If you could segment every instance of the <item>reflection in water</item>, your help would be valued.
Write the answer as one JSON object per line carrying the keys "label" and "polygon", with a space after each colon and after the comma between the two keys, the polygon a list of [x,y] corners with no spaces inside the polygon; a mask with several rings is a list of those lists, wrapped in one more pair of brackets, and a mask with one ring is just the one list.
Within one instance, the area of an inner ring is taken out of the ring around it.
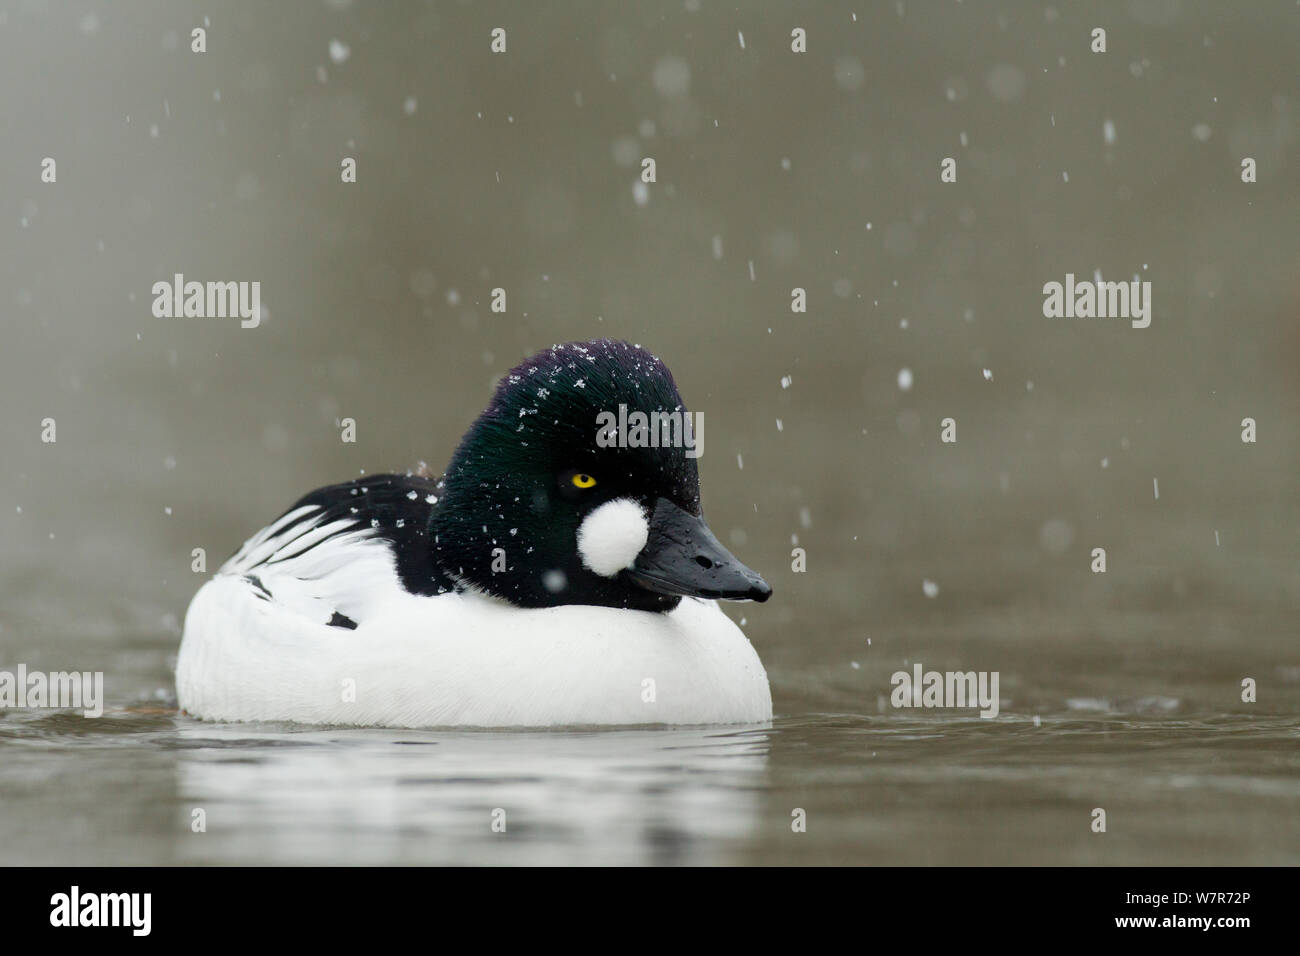
{"label": "reflection in water", "polygon": [[[183,842],[185,862],[273,861],[326,863],[701,864],[717,862],[728,842],[747,838],[756,826],[767,767],[768,735],[764,730],[708,730],[522,733],[339,730],[286,732],[194,723],[179,720],[178,789],[182,806],[206,810],[207,836]],[[493,832],[494,811],[504,810],[505,832]]]}
{"label": "reflection in water", "polygon": [[[1006,710],[996,721],[936,712],[836,713],[780,718],[764,728],[534,733],[309,729],[284,725],[201,724],[158,707],[112,708],[98,721],[66,713],[0,712],[0,864],[142,865],[199,863],[478,864],[608,863],[921,864],[1295,864],[1300,858],[1300,833],[1293,808],[1300,797],[1300,722],[1291,714],[1080,712],[1059,706],[1040,715]],[[1098,805],[1113,810],[1111,840],[1091,833],[1089,812]],[[196,807],[206,813],[206,833],[190,830]],[[793,809],[805,810],[807,831],[792,830]],[[506,832],[492,832],[492,813],[505,811]]]}

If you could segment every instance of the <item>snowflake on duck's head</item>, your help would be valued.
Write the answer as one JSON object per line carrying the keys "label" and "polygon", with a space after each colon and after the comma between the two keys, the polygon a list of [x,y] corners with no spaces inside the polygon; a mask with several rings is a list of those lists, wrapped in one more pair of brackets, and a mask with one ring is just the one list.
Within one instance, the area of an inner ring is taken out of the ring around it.
{"label": "snowflake on duck's head", "polygon": [[[617,340],[599,339],[583,343],[558,344],[531,357],[509,372],[502,380],[486,413],[489,418],[507,417],[517,420],[524,403],[531,407],[538,402],[560,404],[555,413],[567,412],[572,423],[592,424],[599,411],[617,412],[620,404],[645,412],[682,410],[683,404],[670,371],[660,359],[639,346]],[[514,386],[528,379],[539,379],[543,380],[526,393]]]}
{"label": "snowflake on duck's head", "polygon": [[635,412],[676,414],[680,418],[688,414],[668,367],[658,358],[641,347],[623,341],[603,339],[586,342],[559,344],[533,355],[502,378],[489,405],[467,435],[452,464],[457,467],[468,463],[465,456],[474,448],[477,454],[489,454],[516,475],[549,473],[568,468],[598,468],[607,474],[652,474],[661,491],[693,508],[698,500],[698,468],[694,457],[686,457],[686,449],[676,444],[663,447],[635,447],[598,440],[598,434],[609,435],[607,415],[623,422]]}

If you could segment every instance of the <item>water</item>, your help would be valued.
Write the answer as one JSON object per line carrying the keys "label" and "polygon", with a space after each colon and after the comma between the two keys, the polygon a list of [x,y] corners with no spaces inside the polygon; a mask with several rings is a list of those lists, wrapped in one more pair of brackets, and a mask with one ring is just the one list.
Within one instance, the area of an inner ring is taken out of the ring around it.
{"label": "water", "polygon": [[[213,727],[168,715],[124,713],[103,719],[90,731],[58,717],[5,728],[5,814],[1,825],[5,863],[309,863],[714,864],[718,863],[863,864],[1295,864],[1300,847],[1295,830],[1297,729],[1295,719],[1061,714],[1030,722],[821,715],[782,719],[763,729],[520,733]],[[1090,833],[1091,809],[1100,801],[1109,810],[1108,833]],[[797,809],[804,810],[807,832],[791,831]],[[202,809],[207,832],[192,832],[195,809]]]}
{"label": "water", "polygon": [[[1300,675],[1283,675],[1289,707],[1204,709],[1150,689],[1211,700],[1229,679],[1168,678],[1164,660],[1135,658],[1124,683],[1111,683],[1114,649],[1084,650],[1019,676],[1004,675],[1002,713],[992,721],[965,713],[861,707],[877,667],[809,668],[777,676],[778,719],[764,727],[527,732],[392,730],[207,724],[176,713],[168,684],[172,653],[166,643],[125,643],[108,683],[137,685],[136,699],[93,721],[68,712],[0,712],[0,842],[2,863],[149,864],[154,863],[879,864],[1295,864],[1300,857],[1296,809],[1300,794],[1300,722],[1293,711]],[[1110,687],[1114,697],[1063,698],[1026,687],[1049,684],[1049,668],[1060,687]],[[1092,810],[1107,811],[1107,833],[1091,832]],[[932,658],[941,659],[944,640],[927,636]],[[206,829],[195,833],[196,809]],[[805,829],[792,829],[800,809]]]}
{"label": "water", "polygon": [[[507,55],[487,52],[498,14],[477,4],[305,4],[300,18],[241,0],[221,5],[97,5],[95,14],[39,2],[0,5],[0,183],[0,668],[104,670],[109,708],[104,718],[0,710],[0,863],[600,862],[1262,864],[1300,863],[1300,501],[1295,262],[1300,136],[1294,5],[1197,3],[987,4],[630,5],[615,17],[580,2],[511,11]],[[768,667],[778,717],[770,727],[507,734],[207,725],[175,713],[171,671],[201,547],[209,570],[306,490],[360,474],[444,463],[501,372],[534,349],[600,334],[640,341],[665,359],[710,438],[701,466],[705,511],[720,540],[775,587],[770,603],[731,607]],[[890,707],[891,675],[921,662],[926,669],[999,672],[999,717]],[[1152,325],[1043,317],[1043,284],[1095,276],[1152,282]],[[261,281],[263,323],[153,317],[151,286],[179,272],[201,281]],[[188,29],[210,17],[208,53],[190,53]],[[1110,27],[1108,54],[1087,50],[1096,23]],[[794,24],[808,28],[808,53],[788,53]],[[636,186],[643,157],[657,159],[658,182]],[[58,184],[39,182],[43,157],[58,159]],[[358,183],[338,181],[345,156],[358,158]],[[1258,182],[1239,181],[1243,156],[1258,160]],[[939,182],[942,158],[957,159],[957,183]],[[357,443],[340,442],[341,418],[356,420]],[[807,290],[808,312],[790,312],[792,289]],[[495,287],[508,290],[508,312],[489,309]],[[1258,442],[1240,440],[1246,416],[1258,421]],[[39,440],[44,419],[57,420],[57,442]]]}

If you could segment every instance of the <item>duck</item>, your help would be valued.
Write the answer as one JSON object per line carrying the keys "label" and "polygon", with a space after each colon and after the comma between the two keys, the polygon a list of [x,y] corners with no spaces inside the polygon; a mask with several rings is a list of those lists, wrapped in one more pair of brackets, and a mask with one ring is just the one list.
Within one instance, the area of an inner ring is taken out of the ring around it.
{"label": "duck", "polygon": [[[423,469],[362,477],[312,491],[244,543],[195,594],[186,613],[176,665],[177,702],[183,713],[200,720],[407,728],[531,728],[764,724],[773,718],[769,680],[756,650],[719,601],[768,601],[773,589],[720,542],[703,518],[698,466],[702,445],[667,365],[642,346],[608,338],[554,345],[528,358],[501,378],[487,407],[466,431],[440,478]],[[613,431],[645,422],[686,422],[686,429],[633,427],[630,434]]]}

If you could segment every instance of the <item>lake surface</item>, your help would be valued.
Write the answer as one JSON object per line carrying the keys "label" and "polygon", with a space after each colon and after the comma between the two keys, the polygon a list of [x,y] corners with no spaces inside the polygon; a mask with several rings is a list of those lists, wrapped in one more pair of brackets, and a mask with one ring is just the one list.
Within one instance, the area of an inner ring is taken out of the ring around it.
{"label": "lake surface", "polygon": [[[1058,684],[1112,688],[1114,696],[1056,699],[1027,690],[1005,690],[997,719],[944,711],[861,708],[871,665],[786,675],[778,686],[778,709],[801,712],[761,727],[524,732],[349,729],[203,723],[175,713],[168,678],[171,647],[127,641],[106,680],[139,689],[95,720],[74,713],[0,712],[0,862],[89,864],[210,863],[289,864],[1046,864],[1295,864],[1300,861],[1300,719],[1276,708],[1208,710],[1167,694],[1212,696],[1217,682],[1111,684],[1108,655],[1073,654]],[[822,688],[798,706],[780,684]],[[1090,831],[1095,806],[1107,811],[1107,833]],[[1165,662],[1152,658],[1132,669],[1166,675]],[[202,809],[206,832],[193,832],[194,810]],[[800,808],[806,829],[791,829]],[[1300,675],[1290,674],[1291,701]]]}

